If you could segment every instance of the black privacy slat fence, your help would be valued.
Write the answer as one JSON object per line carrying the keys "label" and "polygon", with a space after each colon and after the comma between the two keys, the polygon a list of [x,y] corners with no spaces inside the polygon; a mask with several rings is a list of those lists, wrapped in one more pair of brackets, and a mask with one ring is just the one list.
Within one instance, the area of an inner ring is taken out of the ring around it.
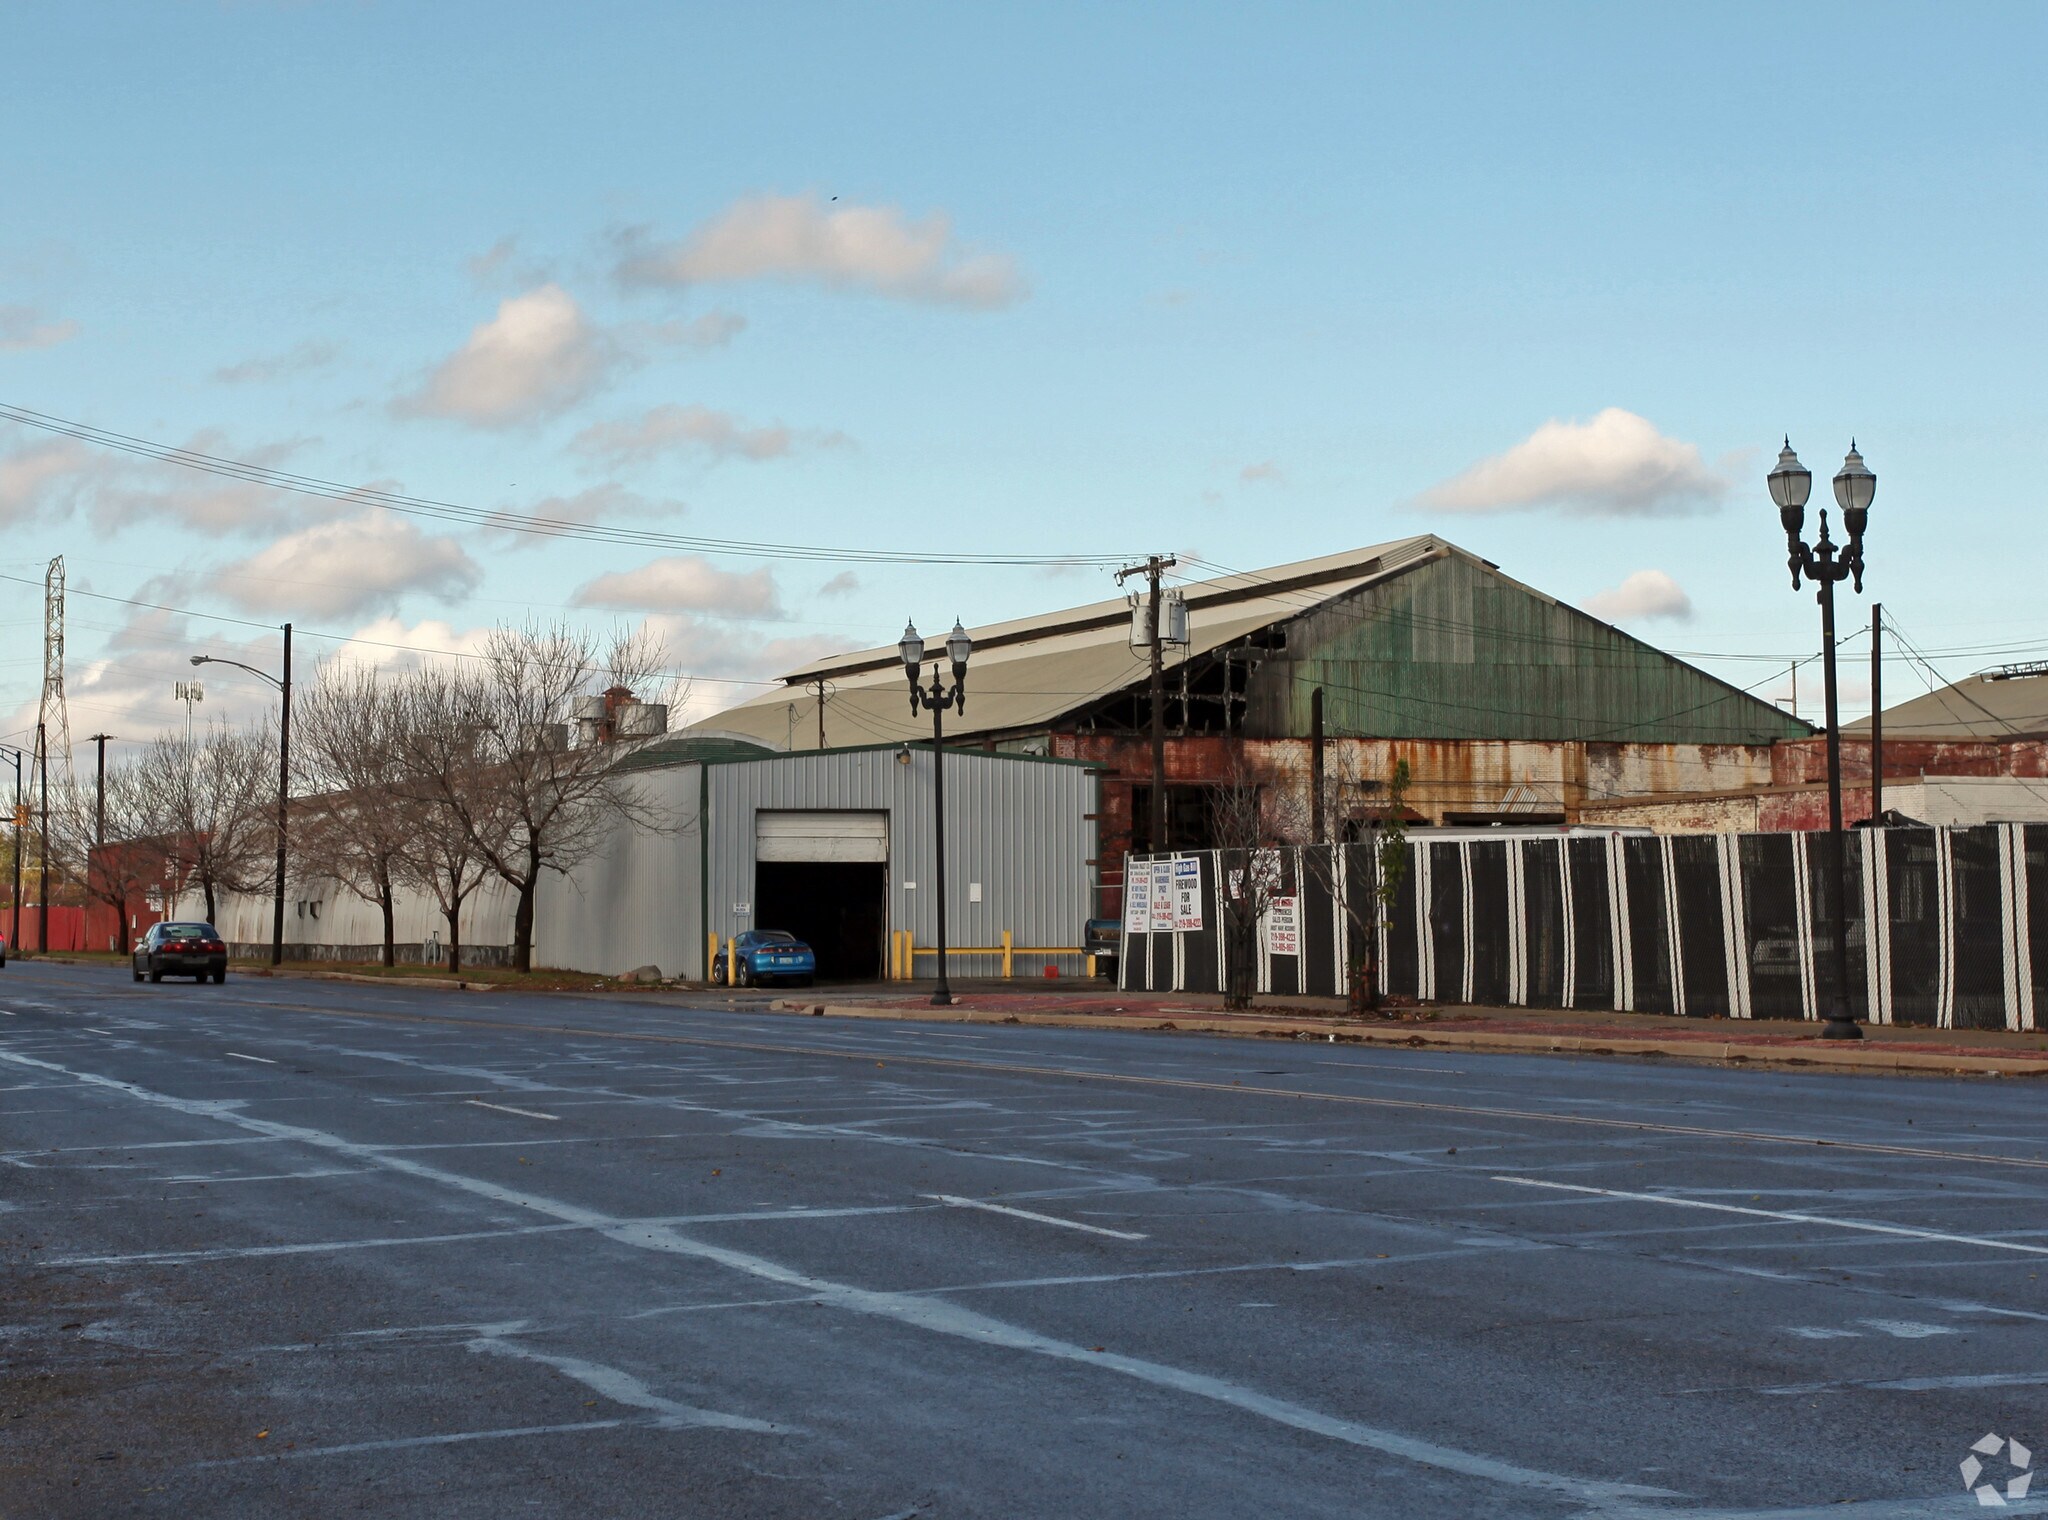
{"label": "black privacy slat fence", "polygon": [[[1666,836],[1602,834],[1442,840],[1410,835],[1407,866],[1376,938],[1383,991],[1432,1002],[1612,1009],[1694,1016],[1817,1020],[1834,990],[1833,912],[1825,835],[1783,834]],[[2048,1002],[2048,825],[1997,825],[1852,831],[1846,841],[1849,995],[1856,1016],[1879,1024],[2033,1030],[2037,1003]],[[1218,992],[1228,983],[1230,955],[1249,945],[1259,994],[1344,996],[1351,934],[1370,918],[1372,850],[1354,845],[1131,857],[1121,984],[1131,990]],[[1226,933],[1218,882],[1242,883],[1247,863],[1271,903],[1254,933]]]}

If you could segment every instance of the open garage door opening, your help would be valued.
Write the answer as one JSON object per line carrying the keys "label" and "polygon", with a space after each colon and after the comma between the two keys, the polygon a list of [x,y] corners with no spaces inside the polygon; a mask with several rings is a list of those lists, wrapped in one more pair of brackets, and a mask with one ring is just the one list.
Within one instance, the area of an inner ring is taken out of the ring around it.
{"label": "open garage door opening", "polygon": [[887,814],[879,812],[762,812],[756,815],[756,878],[753,923],[759,929],[785,929],[813,947],[819,980],[875,980],[883,976],[886,943],[888,868]]}

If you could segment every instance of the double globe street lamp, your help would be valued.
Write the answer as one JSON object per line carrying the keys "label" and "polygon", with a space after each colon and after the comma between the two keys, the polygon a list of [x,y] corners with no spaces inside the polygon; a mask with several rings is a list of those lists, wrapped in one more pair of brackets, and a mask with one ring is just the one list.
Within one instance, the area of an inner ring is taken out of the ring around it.
{"label": "double globe street lamp", "polygon": [[1815,583],[1822,617],[1829,822],[1828,836],[1829,874],[1833,896],[1832,942],[1835,970],[1822,1036],[1831,1039],[1855,1039],[1863,1037],[1850,1005],[1847,938],[1847,890],[1843,819],[1834,604],[1834,584],[1849,578],[1858,592],[1862,591],[1863,540],[1877,481],[1853,443],[1832,484],[1849,541],[1845,547],[1831,541],[1826,508],[1820,511],[1818,540],[1810,547],[1803,539],[1804,510],[1811,491],[1812,474],[1800,463],[1787,438],[1776,466],[1766,480],[1786,534],[1793,589],[1798,590],[1803,577]]}
{"label": "double globe street lamp", "polygon": [[939,661],[933,660],[930,687],[920,687],[920,672],[926,643],[909,622],[898,647],[908,677],[911,712],[930,711],[933,721],[933,768],[936,932],[937,984],[931,1002],[933,1006],[949,1006],[953,1001],[948,978],[947,906],[942,714],[949,709],[964,712],[966,667],[973,648],[971,638],[958,619],[943,646],[952,666],[953,682],[949,688],[942,682]]}

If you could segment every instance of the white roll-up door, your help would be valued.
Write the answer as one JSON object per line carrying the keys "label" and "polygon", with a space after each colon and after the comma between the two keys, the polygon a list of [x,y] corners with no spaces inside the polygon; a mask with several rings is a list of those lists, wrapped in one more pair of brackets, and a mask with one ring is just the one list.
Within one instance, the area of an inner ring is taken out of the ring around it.
{"label": "white roll-up door", "polygon": [[883,863],[888,862],[887,813],[878,811],[759,811],[756,816],[756,860],[763,862],[816,862]]}

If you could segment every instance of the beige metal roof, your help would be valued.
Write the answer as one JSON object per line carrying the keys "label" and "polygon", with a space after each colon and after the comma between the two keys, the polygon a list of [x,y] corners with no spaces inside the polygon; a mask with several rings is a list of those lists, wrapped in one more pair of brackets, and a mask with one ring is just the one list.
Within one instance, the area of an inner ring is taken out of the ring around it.
{"label": "beige metal roof", "polygon": [[[945,716],[948,736],[1029,731],[1100,697],[1143,681],[1147,658],[1129,645],[1130,610],[1120,597],[1060,612],[971,629],[976,648],[968,670],[966,711]],[[822,677],[829,683],[825,707],[826,743],[832,747],[930,737],[931,715],[910,708],[907,679],[894,645],[822,659],[785,676],[786,686],[714,714],[699,725],[781,746],[812,747],[817,743],[817,698],[802,683]],[[1432,535],[1419,535],[1341,554],[1184,585],[1191,645],[1169,657],[1169,669],[1433,555],[1462,552]],[[925,630],[935,653],[945,630]]]}
{"label": "beige metal roof", "polygon": [[[2001,677],[1981,673],[1883,710],[1883,732],[1885,739],[1995,740],[2048,736],[2048,674]],[[1867,733],[1871,722],[1866,718],[1844,725],[1844,733]]]}

